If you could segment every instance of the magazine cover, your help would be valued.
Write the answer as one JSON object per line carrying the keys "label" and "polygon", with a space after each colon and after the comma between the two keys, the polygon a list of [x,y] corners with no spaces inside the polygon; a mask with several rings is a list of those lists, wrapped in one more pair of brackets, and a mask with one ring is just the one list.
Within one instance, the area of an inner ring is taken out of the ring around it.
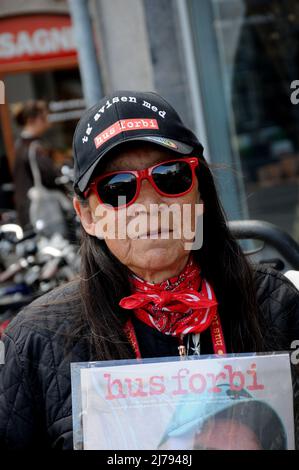
{"label": "magazine cover", "polygon": [[130,363],[83,363],[72,364],[73,413],[75,449],[130,450],[160,450],[225,449],[229,450],[294,449],[294,429],[292,385],[289,354],[270,354],[268,355],[232,355],[195,359],[175,360],[171,357],[167,360],[151,362],[130,361]]}

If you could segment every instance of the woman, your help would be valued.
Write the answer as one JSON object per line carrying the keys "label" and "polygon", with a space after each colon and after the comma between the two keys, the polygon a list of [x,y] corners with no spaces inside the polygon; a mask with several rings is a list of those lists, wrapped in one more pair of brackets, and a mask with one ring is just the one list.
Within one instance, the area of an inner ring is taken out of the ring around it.
{"label": "woman", "polygon": [[[203,157],[203,148],[191,131],[186,128],[175,111],[164,99],[153,93],[120,91],[107,97],[84,114],[77,126],[74,137],[75,189],[74,206],[82,222],[82,267],[80,280],[64,286],[39,299],[21,312],[5,334],[6,362],[1,371],[0,386],[0,443],[9,448],[47,447],[72,449],[72,421],[70,363],[76,362],[144,357],[175,356],[181,354],[200,354],[288,350],[293,339],[299,338],[299,303],[297,290],[280,274],[268,269],[250,267],[238,245],[228,230],[210,170]],[[203,203],[203,243],[200,249],[190,250],[183,235],[179,238],[174,237],[176,219],[171,217],[168,229],[158,212],[150,210],[161,204],[164,209],[174,203],[178,208],[191,207],[188,223],[195,229],[197,203]],[[113,234],[113,222],[125,222],[125,229],[131,228],[138,216],[141,227],[139,233],[136,228],[121,235],[120,224]],[[150,217],[156,228],[148,227],[145,223]],[[100,224],[104,216],[106,224]]]}
{"label": "woman", "polygon": [[29,146],[34,141],[38,141],[39,145],[36,152],[36,157],[42,180],[43,185],[49,188],[56,188],[55,179],[59,176],[59,172],[56,168],[52,159],[50,150],[42,139],[44,135],[50,126],[48,119],[48,110],[45,101],[29,101],[16,108],[14,113],[16,122],[22,129],[21,133],[15,144],[16,156],[13,173],[15,186],[15,203],[19,222],[24,229],[30,229],[29,206],[28,191],[33,185],[33,177],[29,160]]}

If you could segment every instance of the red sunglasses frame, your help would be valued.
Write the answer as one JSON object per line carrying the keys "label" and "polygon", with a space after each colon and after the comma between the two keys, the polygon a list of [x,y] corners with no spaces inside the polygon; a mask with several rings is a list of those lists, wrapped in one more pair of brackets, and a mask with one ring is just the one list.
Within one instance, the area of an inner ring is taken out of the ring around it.
{"label": "red sunglasses frame", "polygon": [[[129,203],[121,205],[116,207],[112,206],[115,210],[126,207],[134,203],[138,197],[140,193],[141,185],[142,180],[147,179],[152,185],[157,192],[161,195],[165,197],[179,197],[185,195],[193,189],[195,178],[195,170],[198,166],[198,161],[197,157],[188,157],[182,158],[173,159],[161,162],[145,169],[139,170],[125,170],[110,172],[97,176],[84,193],[85,199],[91,191],[95,194],[98,200],[101,204],[108,205],[108,204],[102,201],[99,194],[97,190],[97,186],[100,181],[108,176],[124,173],[128,173],[133,174],[136,178],[137,185],[136,186],[136,192],[134,197]],[[158,166],[177,161],[184,162],[188,163],[191,169],[192,173],[192,183],[190,187],[185,191],[180,193],[172,194],[165,193],[158,188],[153,179],[152,174],[153,170],[158,167]]]}

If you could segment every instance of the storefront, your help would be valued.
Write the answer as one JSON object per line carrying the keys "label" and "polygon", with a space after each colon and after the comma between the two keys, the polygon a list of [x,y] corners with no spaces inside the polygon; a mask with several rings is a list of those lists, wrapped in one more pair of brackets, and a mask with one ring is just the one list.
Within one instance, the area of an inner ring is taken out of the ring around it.
{"label": "storefront", "polygon": [[42,99],[48,103],[50,111],[50,120],[54,123],[47,136],[55,150],[55,157],[59,162],[71,157],[71,144],[74,127],[82,112],[84,104],[78,67],[77,54],[72,31],[71,21],[69,15],[55,14],[33,14],[19,16],[0,18],[0,79],[5,83],[5,104],[0,106],[1,114],[0,144],[1,154],[6,156],[11,169],[14,161],[14,142],[20,130],[16,127],[13,117],[13,111],[15,106],[28,100]]}

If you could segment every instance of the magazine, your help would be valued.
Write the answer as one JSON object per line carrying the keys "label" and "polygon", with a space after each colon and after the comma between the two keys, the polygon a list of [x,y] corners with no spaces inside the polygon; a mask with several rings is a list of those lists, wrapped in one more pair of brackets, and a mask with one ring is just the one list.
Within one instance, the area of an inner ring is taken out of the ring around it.
{"label": "magazine", "polygon": [[251,450],[266,449],[294,449],[294,427],[292,383],[289,354],[273,354],[255,355],[235,355],[200,357],[188,357],[183,360],[169,358],[146,360],[82,363],[72,364],[73,419],[74,423],[74,449],[136,450],[247,449]]}

